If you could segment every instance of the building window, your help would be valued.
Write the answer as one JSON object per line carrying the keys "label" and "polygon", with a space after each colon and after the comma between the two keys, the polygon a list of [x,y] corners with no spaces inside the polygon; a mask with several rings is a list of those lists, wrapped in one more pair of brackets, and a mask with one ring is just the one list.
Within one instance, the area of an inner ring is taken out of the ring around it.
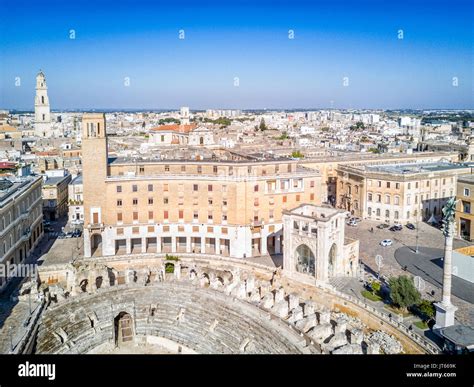
{"label": "building window", "polygon": [[376,216],[379,217],[380,217],[381,213],[381,211],[378,207],[378,209],[376,209]]}
{"label": "building window", "polygon": [[385,212],[385,217],[388,218],[390,217],[390,212],[391,211],[387,210]]}
{"label": "building window", "polygon": [[386,182],[386,187],[389,188],[390,188],[390,182]]}
{"label": "building window", "polygon": [[299,203],[300,199],[300,195],[298,195],[300,194],[296,195],[296,201],[298,201]]}
{"label": "building window", "polygon": [[151,205],[152,205],[154,201],[153,198],[148,198],[148,204]]}
{"label": "building window", "polygon": [[377,203],[381,203],[381,194],[377,194]]}
{"label": "building window", "polygon": [[259,191],[259,187],[260,186],[256,185],[254,187],[254,192],[258,192]]}
{"label": "building window", "polygon": [[169,185],[165,183],[163,186],[163,190],[164,192],[168,192],[169,190]]}
{"label": "building window", "polygon": [[446,180],[444,177],[443,180],[442,184],[445,185],[446,184]]}
{"label": "building window", "polygon": [[193,214],[193,219],[197,220],[198,218],[198,211],[194,211]]}
{"label": "building window", "polygon": [[400,183],[396,183],[395,188],[398,189],[400,188]]}
{"label": "building window", "polygon": [[133,220],[138,220],[138,212],[133,212]]}
{"label": "building window", "polygon": [[314,193],[311,193],[310,196],[310,200],[313,201],[315,196],[314,197]]}
{"label": "building window", "polygon": [[406,188],[411,189],[411,183],[408,183],[408,187]]}
{"label": "building window", "polygon": [[169,172],[170,170],[170,166],[168,165],[166,165],[164,166],[165,172]]}
{"label": "building window", "polygon": [[314,181],[310,181],[310,188],[314,188],[315,186],[315,182]]}
{"label": "building window", "polygon": [[138,199],[134,198],[133,201],[133,205],[138,205]]}
{"label": "building window", "polygon": [[399,213],[400,212],[396,211],[394,213],[394,219],[397,220],[399,219]]}
{"label": "building window", "polygon": [[138,190],[138,189],[137,185],[132,185],[132,192],[137,192]]}
{"label": "building window", "polygon": [[212,198],[209,198],[208,201],[208,205],[212,205],[213,203],[213,202]]}
{"label": "building window", "polygon": [[193,184],[193,191],[196,192],[198,191],[198,184]]}
{"label": "building window", "polygon": [[470,202],[463,201],[462,204],[463,202],[463,212],[468,214],[472,213],[471,212],[470,206],[471,208]]}
{"label": "building window", "polygon": [[119,199],[117,201],[117,206],[120,207],[122,206],[122,201],[123,200]]}
{"label": "building window", "polygon": [[470,196],[470,189],[468,188],[464,188],[464,196]]}
{"label": "building window", "polygon": [[386,195],[385,198],[385,204],[390,204],[390,195]]}
{"label": "building window", "polygon": [[283,203],[286,203],[287,201],[287,197],[285,194],[282,199]]}
{"label": "building window", "polygon": [[372,202],[372,193],[368,193],[368,201],[371,202]]}
{"label": "building window", "polygon": [[149,211],[148,214],[148,219],[151,220],[152,220],[154,216],[153,215],[153,211]]}
{"label": "building window", "polygon": [[213,214],[211,210],[209,213],[208,211],[208,219],[209,221],[213,220]]}
{"label": "building window", "polygon": [[208,192],[212,192],[213,190],[213,186],[212,185],[208,185]]}
{"label": "building window", "polygon": [[399,205],[399,198],[400,200],[399,196],[395,196],[394,199],[394,203],[395,205]]}
{"label": "building window", "polygon": [[407,205],[410,205],[411,204],[411,200],[410,196],[407,196]]}
{"label": "building window", "polygon": [[121,193],[122,191],[122,186],[118,185],[117,187],[116,185],[116,191],[117,193]]}
{"label": "building window", "polygon": [[217,173],[218,171],[218,167],[217,166],[213,166],[213,173]]}
{"label": "building window", "polygon": [[154,185],[150,184],[148,186],[148,191],[151,192],[153,191],[153,186]]}
{"label": "building window", "polygon": [[179,219],[183,219],[184,217],[184,211],[183,210],[179,210]]}
{"label": "building window", "polygon": [[382,182],[380,181],[378,181],[377,184],[378,187],[380,188],[382,184]]}
{"label": "building window", "polygon": [[123,219],[122,213],[117,213],[117,221],[121,222]]}
{"label": "building window", "polygon": [[370,207],[368,207],[368,216],[370,217],[372,214],[372,208]]}
{"label": "building window", "polygon": [[144,173],[145,172],[145,168],[142,166],[140,166],[139,169],[139,173]]}
{"label": "building window", "polygon": [[166,197],[163,198],[163,203],[166,204],[170,203],[169,202],[169,199]]}
{"label": "building window", "polygon": [[254,206],[259,206],[259,200],[260,199],[256,198],[254,200]]}
{"label": "building window", "polygon": [[181,165],[181,172],[186,172],[186,166],[185,165]]}
{"label": "building window", "polygon": [[164,211],[164,219],[168,219],[169,213],[168,215],[168,211]]}
{"label": "building window", "polygon": [[202,173],[202,168],[203,167],[199,166],[197,168],[197,173],[200,174]]}

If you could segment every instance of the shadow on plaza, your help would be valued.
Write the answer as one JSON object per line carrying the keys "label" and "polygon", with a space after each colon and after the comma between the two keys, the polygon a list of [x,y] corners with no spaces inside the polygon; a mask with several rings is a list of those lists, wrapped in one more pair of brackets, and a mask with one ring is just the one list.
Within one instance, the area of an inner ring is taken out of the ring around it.
{"label": "shadow on plaza", "polygon": [[[419,247],[417,254],[414,246],[405,246],[397,249],[394,254],[395,258],[399,265],[415,276],[419,276],[426,281],[440,289],[442,288],[443,264],[444,249],[424,247]],[[452,277],[452,294],[459,298],[470,303],[474,303],[474,284],[454,275]]]}

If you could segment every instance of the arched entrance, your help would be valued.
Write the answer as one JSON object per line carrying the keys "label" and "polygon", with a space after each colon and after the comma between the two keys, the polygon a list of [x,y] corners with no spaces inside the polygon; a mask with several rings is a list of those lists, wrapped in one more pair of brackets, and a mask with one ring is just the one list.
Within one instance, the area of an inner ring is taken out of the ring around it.
{"label": "arched entrance", "polygon": [[296,270],[301,273],[315,275],[315,257],[313,253],[307,245],[303,244],[296,249]]}
{"label": "arched entrance", "polygon": [[133,341],[133,320],[129,313],[121,312],[116,316],[114,320],[115,334],[115,341],[116,345],[120,345],[122,343]]}
{"label": "arched entrance", "polygon": [[102,237],[101,234],[93,234],[91,238],[91,255],[93,255],[97,252],[100,256],[101,254]]}
{"label": "arched entrance", "polygon": [[329,276],[333,276],[334,274],[336,263],[337,246],[334,242],[329,252],[328,259],[328,274]]}

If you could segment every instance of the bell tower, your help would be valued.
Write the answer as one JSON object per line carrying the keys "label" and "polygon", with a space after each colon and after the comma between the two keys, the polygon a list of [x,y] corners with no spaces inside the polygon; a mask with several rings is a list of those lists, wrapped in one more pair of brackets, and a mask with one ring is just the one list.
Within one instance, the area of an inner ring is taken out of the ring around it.
{"label": "bell tower", "polygon": [[47,90],[46,79],[44,73],[40,70],[36,77],[36,85],[35,108],[35,135],[38,137],[51,137],[52,134],[49,98],[48,99]]}
{"label": "bell tower", "polygon": [[104,222],[106,211],[106,183],[108,163],[108,156],[105,113],[85,113],[82,118],[82,155],[83,177],[84,215],[84,253],[85,257],[89,257],[93,255],[102,255],[102,238],[104,230]]}

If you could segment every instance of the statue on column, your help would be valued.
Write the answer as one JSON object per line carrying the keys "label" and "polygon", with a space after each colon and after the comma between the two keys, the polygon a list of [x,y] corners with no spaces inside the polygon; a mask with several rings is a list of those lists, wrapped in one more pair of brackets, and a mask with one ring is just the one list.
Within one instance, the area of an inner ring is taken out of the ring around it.
{"label": "statue on column", "polygon": [[434,304],[436,311],[436,323],[434,329],[439,331],[439,329],[454,325],[454,314],[457,309],[451,302],[452,265],[452,254],[454,233],[455,221],[456,201],[455,197],[451,197],[443,208],[443,226],[442,230],[445,237],[445,247],[443,263],[443,278],[442,301]]}

